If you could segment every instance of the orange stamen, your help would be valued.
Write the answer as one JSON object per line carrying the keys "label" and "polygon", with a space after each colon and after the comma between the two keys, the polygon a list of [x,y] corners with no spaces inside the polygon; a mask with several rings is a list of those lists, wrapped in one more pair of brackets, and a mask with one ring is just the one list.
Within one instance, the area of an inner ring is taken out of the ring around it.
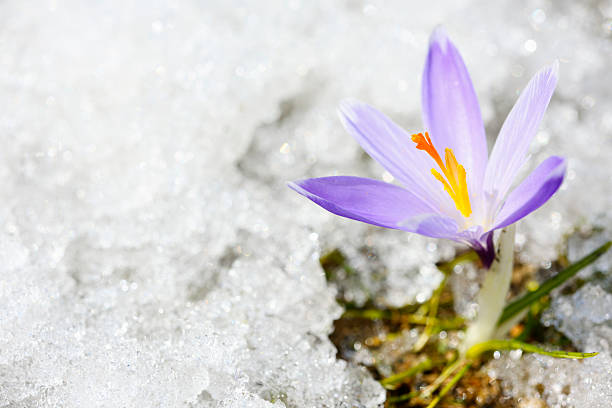
{"label": "orange stamen", "polygon": [[427,131],[424,136],[422,133],[412,135],[412,141],[416,143],[416,147],[417,149],[426,151],[436,162],[442,170],[444,167],[442,161],[431,140]]}
{"label": "orange stamen", "polygon": [[446,179],[435,169],[431,170],[434,177],[442,183],[445,190],[453,200],[457,208],[466,219],[471,215],[471,208],[467,186],[466,173],[464,167],[457,162],[457,161],[451,148],[445,148],[445,164],[442,160],[439,154],[433,145],[427,132],[424,135],[420,133],[412,135],[412,141],[416,143],[416,148],[427,152],[435,160]]}

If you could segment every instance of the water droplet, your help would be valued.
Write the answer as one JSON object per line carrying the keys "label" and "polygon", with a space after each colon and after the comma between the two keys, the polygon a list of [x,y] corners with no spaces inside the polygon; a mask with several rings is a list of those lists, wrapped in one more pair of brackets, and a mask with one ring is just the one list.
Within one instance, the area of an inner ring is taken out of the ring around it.
{"label": "water droplet", "polygon": [[535,52],[537,48],[537,44],[535,40],[531,39],[528,39],[524,44],[524,48],[527,53],[531,53]]}

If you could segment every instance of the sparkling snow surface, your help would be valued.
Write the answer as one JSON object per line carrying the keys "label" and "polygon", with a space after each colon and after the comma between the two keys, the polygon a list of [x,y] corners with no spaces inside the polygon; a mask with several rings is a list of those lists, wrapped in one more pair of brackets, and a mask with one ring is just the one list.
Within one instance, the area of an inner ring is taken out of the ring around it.
{"label": "sparkling snow surface", "polygon": [[[369,296],[377,303],[395,306],[426,299],[442,278],[433,265],[454,255],[454,244],[371,227],[330,215],[285,187],[286,180],[339,173],[391,180],[342,129],[335,110],[340,99],[353,96],[375,105],[409,130],[421,131],[419,99],[421,73],[429,32],[441,22],[462,51],[475,83],[491,142],[521,88],[541,66],[560,59],[560,84],[532,148],[533,166],[551,153],[569,157],[568,177],[558,196],[521,224],[517,238],[523,262],[547,265],[563,250],[565,236],[580,230],[572,245],[576,253],[595,245],[592,231],[610,231],[612,132],[612,87],[609,82],[612,50],[612,3],[563,1],[450,1],[445,4],[401,1],[148,1],[8,0],[0,3],[0,181],[0,406],[125,407],[378,407],[385,399],[384,391],[364,370],[336,359],[336,350],[327,337],[341,311],[317,261],[322,252],[339,247],[359,275],[359,283],[347,289],[347,298],[362,304]],[[530,357],[518,362],[509,358],[496,361],[515,368],[496,371],[516,395],[528,394],[534,381],[548,385],[546,397],[551,406],[609,406],[612,399],[611,283],[601,277],[568,297],[555,297],[549,320],[585,351],[601,351],[601,356],[581,363]],[[596,267],[609,272],[610,257]],[[533,379],[520,377],[526,368]]]}

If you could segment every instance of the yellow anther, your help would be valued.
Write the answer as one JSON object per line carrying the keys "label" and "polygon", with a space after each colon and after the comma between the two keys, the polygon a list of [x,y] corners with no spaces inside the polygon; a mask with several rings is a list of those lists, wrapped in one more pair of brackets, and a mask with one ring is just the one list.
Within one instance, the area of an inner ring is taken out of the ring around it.
{"label": "yellow anther", "polygon": [[427,152],[438,165],[446,179],[435,169],[431,169],[433,176],[442,183],[445,190],[453,200],[457,208],[466,219],[471,215],[471,208],[467,186],[467,179],[466,172],[463,166],[458,163],[451,148],[445,148],[445,161],[444,163],[434,146],[427,132],[423,135],[422,133],[412,135],[412,141],[416,143],[416,148]]}

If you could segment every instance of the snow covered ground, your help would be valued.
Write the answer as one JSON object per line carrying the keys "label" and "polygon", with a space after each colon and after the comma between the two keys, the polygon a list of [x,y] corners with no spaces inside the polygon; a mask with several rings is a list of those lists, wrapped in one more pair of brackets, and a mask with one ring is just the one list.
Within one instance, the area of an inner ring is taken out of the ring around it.
{"label": "snow covered ground", "polygon": [[[520,259],[546,267],[564,248],[565,239],[572,234],[570,255],[575,259],[611,233],[612,88],[609,71],[612,60],[612,1],[450,1],[446,2],[366,1],[160,1],[5,0],[0,9],[0,406],[13,407],[321,407],[376,407],[385,400],[384,390],[362,369],[338,360],[328,335],[341,311],[317,261],[322,251],[340,247],[360,274],[360,282],[346,294],[358,303],[371,296],[378,304],[396,305],[425,300],[441,279],[434,262],[453,256],[455,245],[359,224],[329,215],[285,187],[286,180],[343,173],[391,180],[342,129],[334,111],[340,99],[354,96],[376,106],[410,130],[420,131],[420,78],[429,32],[441,22],[461,50],[473,77],[491,142],[518,93],[540,66],[560,59],[560,83],[532,149],[534,164],[552,153],[569,157],[568,176],[560,194],[519,226]],[[538,380],[551,384],[545,397],[551,406],[609,406],[612,396],[612,278],[597,278],[569,297],[556,296],[548,319],[582,349],[603,353],[587,362],[560,362],[531,357],[517,361],[505,356],[491,367],[516,396],[530,396]],[[610,255],[588,274],[611,269]],[[539,380],[521,378],[526,369],[539,374]]]}

